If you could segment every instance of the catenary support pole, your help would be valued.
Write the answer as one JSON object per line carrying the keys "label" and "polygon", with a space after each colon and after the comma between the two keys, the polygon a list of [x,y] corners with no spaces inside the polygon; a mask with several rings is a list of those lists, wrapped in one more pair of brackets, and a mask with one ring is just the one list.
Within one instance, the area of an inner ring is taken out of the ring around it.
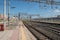
{"label": "catenary support pole", "polygon": [[8,0],[8,25],[9,27],[10,15],[10,0]]}
{"label": "catenary support pole", "polygon": [[3,20],[4,26],[5,29],[6,27],[6,17],[5,19],[6,11],[6,0],[4,0],[4,11],[3,16],[4,22]]}

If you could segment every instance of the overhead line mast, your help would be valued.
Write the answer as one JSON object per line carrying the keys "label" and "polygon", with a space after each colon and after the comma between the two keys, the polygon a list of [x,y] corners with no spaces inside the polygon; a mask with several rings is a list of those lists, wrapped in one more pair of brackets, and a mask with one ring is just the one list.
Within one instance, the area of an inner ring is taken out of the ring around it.
{"label": "overhead line mast", "polygon": [[4,0],[4,11],[3,16],[4,22],[3,20],[4,26],[5,29],[6,27],[5,17],[6,13],[6,0]]}
{"label": "overhead line mast", "polygon": [[8,25],[9,27],[9,23],[10,15],[10,0],[8,0]]}

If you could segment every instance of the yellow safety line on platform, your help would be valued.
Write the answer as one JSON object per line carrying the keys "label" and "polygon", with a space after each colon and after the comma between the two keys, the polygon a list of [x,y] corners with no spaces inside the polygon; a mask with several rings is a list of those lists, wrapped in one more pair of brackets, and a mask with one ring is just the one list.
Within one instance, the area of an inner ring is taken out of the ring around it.
{"label": "yellow safety line on platform", "polygon": [[23,25],[20,21],[21,24],[20,29],[20,33],[21,39],[19,40],[27,40],[25,32],[23,26]]}

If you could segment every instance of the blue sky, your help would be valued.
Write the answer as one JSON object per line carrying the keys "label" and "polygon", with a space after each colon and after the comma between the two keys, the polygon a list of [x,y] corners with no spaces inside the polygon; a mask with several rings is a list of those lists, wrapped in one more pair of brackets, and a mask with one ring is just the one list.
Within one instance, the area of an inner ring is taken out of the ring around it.
{"label": "blue sky", "polygon": [[[20,12],[23,13],[34,14],[38,14],[42,17],[53,17],[59,15],[60,15],[60,8],[56,9],[51,9],[50,4],[48,7],[48,4],[46,8],[43,8],[44,3],[43,5],[43,3],[41,4],[33,2],[28,2],[18,1],[20,2],[11,0],[10,5],[10,7],[16,6],[15,7],[17,8],[14,9],[10,8],[10,14],[12,16],[14,12],[15,15]],[[3,12],[3,0],[0,0],[0,14],[4,13]],[[7,12],[6,14],[8,14],[8,5],[8,0],[7,1],[7,8],[6,6],[7,10],[6,9]],[[59,5],[56,6],[60,7]],[[45,5],[46,5],[46,4],[45,3]],[[41,6],[42,6],[42,7],[41,8]]]}

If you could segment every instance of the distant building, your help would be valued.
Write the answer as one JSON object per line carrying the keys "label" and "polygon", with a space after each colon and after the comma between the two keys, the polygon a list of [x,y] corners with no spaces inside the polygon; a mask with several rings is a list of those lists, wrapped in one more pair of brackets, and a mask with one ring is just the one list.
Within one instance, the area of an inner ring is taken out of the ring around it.
{"label": "distant building", "polygon": [[3,19],[3,15],[1,13],[0,15],[0,19]]}
{"label": "distant building", "polygon": [[60,18],[60,15],[56,16],[59,18]]}
{"label": "distant building", "polygon": [[[3,19],[3,14],[0,14],[0,19]],[[7,18],[7,16],[5,15],[6,20]]]}

